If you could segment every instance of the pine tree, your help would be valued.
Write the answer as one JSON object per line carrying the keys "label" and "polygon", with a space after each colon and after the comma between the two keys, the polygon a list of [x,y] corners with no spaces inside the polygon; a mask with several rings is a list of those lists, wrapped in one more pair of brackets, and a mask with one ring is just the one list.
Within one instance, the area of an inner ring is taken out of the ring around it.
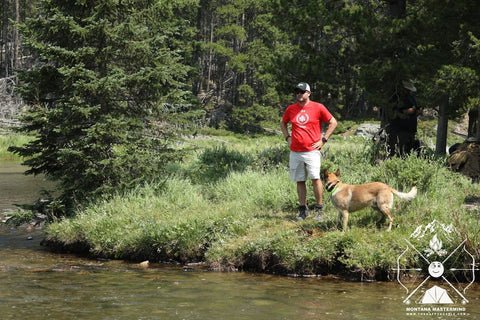
{"label": "pine tree", "polygon": [[169,47],[171,38],[178,37],[179,30],[175,27],[173,10],[166,2],[150,0],[94,1],[77,0],[73,1],[45,0],[41,2],[41,12],[39,16],[28,20],[23,27],[23,36],[26,46],[41,59],[36,67],[19,74],[24,84],[22,91],[24,98],[31,106],[21,120],[27,125],[19,129],[35,136],[34,141],[11,150],[27,158],[24,164],[30,167],[28,174],[43,174],[57,182],[61,193],[55,202],[63,212],[71,211],[75,204],[93,200],[97,197],[130,188],[141,181],[158,176],[164,167],[175,155],[168,147],[168,133],[162,129],[151,130],[149,116],[157,113],[161,103],[175,102],[180,103],[186,94],[182,84],[189,69],[182,63],[180,54]]}

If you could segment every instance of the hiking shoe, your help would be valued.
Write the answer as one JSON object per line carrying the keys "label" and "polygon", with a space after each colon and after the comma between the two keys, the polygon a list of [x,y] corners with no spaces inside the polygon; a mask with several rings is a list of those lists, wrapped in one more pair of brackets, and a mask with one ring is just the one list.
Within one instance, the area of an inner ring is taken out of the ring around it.
{"label": "hiking shoe", "polygon": [[315,214],[313,218],[314,219],[318,221],[322,221],[323,219],[322,210],[323,212],[323,205],[316,204],[314,210]]}
{"label": "hiking shoe", "polygon": [[306,218],[308,215],[308,210],[307,206],[300,206],[299,209],[299,217],[298,215],[297,220],[302,220],[306,219]]}

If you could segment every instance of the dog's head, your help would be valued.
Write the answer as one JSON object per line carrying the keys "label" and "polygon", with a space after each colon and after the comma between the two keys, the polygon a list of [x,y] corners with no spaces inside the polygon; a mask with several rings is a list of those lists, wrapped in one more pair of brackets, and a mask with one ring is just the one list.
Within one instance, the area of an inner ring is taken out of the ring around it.
{"label": "dog's head", "polygon": [[333,173],[329,173],[328,170],[325,169],[323,173],[324,182],[326,190],[330,192],[335,188],[340,181],[338,178],[340,175],[340,171],[338,168],[337,171]]}

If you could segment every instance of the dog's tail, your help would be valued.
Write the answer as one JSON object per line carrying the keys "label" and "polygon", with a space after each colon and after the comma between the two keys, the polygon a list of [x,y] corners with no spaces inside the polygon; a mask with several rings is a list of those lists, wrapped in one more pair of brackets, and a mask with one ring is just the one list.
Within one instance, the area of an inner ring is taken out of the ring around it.
{"label": "dog's tail", "polygon": [[417,187],[415,186],[407,193],[401,192],[396,190],[392,188],[392,191],[395,195],[404,200],[409,200],[414,199],[417,193]]}

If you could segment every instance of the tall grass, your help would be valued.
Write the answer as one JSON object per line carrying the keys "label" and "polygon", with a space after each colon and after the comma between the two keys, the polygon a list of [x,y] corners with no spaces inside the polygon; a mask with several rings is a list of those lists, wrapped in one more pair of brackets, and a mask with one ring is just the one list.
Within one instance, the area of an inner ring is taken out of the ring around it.
{"label": "tall grass", "polygon": [[13,153],[9,152],[8,149],[11,146],[20,146],[25,144],[29,142],[32,138],[28,136],[9,133],[11,134],[0,135],[0,161],[22,160],[22,158]]}
{"label": "tall grass", "polygon": [[[419,190],[418,196],[410,202],[395,201],[393,209],[394,226],[391,232],[386,232],[384,224],[379,230],[376,225],[380,217],[372,208],[351,214],[349,229],[344,232],[337,229],[336,221],[337,215],[328,194],[324,193],[325,219],[321,222],[312,219],[296,222],[297,198],[295,184],[289,180],[287,167],[288,151],[285,144],[270,138],[262,143],[262,148],[252,149],[223,142],[193,151],[189,161],[171,166],[173,178],[162,184],[151,184],[80,211],[76,217],[49,224],[46,230],[46,241],[50,246],[84,251],[97,256],[137,260],[193,262],[205,261],[213,268],[282,273],[332,273],[353,275],[359,278],[391,279],[399,255],[405,248],[405,241],[417,226],[429,223],[434,219],[454,224],[463,239],[468,239],[467,248],[479,258],[480,230],[479,211],[461,207],[465,199],[480,194],[480,187],[465,177],[447,170],[442,159],[411,156],[405,159],[395,158],[373,164],[367,158],[372,146],[363,140],[334,138],[329,141],[330,148],[322,165],[332,170],[340,167],[343,182],[354,184],[378,180],[385,182],[398,189],[408,191],[415,184]],[[243,138],[240,144],[251,145],[256,141]],[[313,205],[313,195],[310,186],[308,198]],[[413,263],[416,258],[412,253],[406,260]]]}

